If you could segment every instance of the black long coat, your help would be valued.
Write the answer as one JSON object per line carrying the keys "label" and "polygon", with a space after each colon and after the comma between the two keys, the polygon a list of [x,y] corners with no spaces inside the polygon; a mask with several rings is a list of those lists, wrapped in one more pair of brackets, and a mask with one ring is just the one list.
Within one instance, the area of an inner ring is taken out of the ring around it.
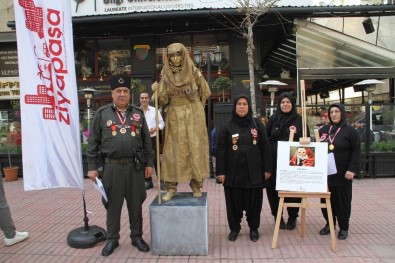
{"label": "black long coat", "polygon": [[[272,163],[270,146],[264,125],[256,119],[251,120],[246,126],[241,126],[231,119],[219,130],[217,138],[216,175],[225,175],[225,186],[247,188],[264,188],[265,182],[264,172],[272,172]],[[232,141],[232,135],[238,134],[237,142]],[[253,143],[254,138],[253,134],[255,129],[257,135],[256,140],[256,144]]]}

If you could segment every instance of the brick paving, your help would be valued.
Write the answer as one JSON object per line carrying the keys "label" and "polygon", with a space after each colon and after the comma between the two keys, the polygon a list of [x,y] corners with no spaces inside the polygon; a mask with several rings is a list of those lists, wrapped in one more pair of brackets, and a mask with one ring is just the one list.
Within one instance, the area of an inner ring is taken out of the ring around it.
{"label": "brick paving", "polygon": [[[395,262],[395,177],[373,179],[369,178],[354,180],[352,215],[348,239],[344,241],[337,240],[338,253],[332,253],[330,245],[330,236],[319,236],[318,231],[325,225],[320,210],[316,208],[307,209],[305,237],[299,236],[300,223],[299,219],[296,231],[280,230],[276,249],[271,249],[274,224],[274,219],[270,214],[266,194],[261,218],[260,239],[256,243],[249,241],[249,229],[244,218],[241,232],[236,242],[231,242],[226,239],[229,232],[226,217],[223,188],[212,179],[205,180],[203,191],[208,192],[209,215],[209,252],[207,256],[159,256],[140,252],[130,244],[127,210],[124,204],[122,215],[120,247],[109,257],[102,257],[101,252],[104,242],[100,242],[90,249],[75,249],[67,245],[67,235],[72,230],[83,226],[83,210],[82,193],[80,189],[68,188],[28,191],[23,191],[23,179],[21,178],[14,182],[4,182],[6,194],[17,229],[29,231],[30,235],[28,240],[10,247],[0,244],[0,262],[168,262],[174,263],[181,262],[256,262],[285,263],[310,262],[314,263],[327,262],[335,263],[339,262]],[[100,194],[94,189],[91,181],[85,178],[85,196],[89,213],[89,226],[97,225],[105,228],[105,211],[100,200]],[[143,206],[144,226],[144,238],[150,245],[149,206],[159,192],[155,188],[147,191],[147,198]],[[178,192],[190,192],[188,184],[180,184]],[[1,231],[0,238],[4,238]]]}

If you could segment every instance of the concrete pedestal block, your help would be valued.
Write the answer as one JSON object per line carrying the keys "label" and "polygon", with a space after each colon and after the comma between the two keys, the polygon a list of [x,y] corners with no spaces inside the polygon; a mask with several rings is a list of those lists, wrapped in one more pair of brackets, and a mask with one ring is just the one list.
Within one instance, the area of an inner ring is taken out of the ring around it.
{"label": "concrete pedestal block", "polygon": [[208,208],[207,193],[203,193],[202,197],[198,198],[194,198],[191,192],[177,192],[175,196],[169,201],[158,204],[158,196],[154,199],[150,206],[151,245],[153,255],[208,255]]}

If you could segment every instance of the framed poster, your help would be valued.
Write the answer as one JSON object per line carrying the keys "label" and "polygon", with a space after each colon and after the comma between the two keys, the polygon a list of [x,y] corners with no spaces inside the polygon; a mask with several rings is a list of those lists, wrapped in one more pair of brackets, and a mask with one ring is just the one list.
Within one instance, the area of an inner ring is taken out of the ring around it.
{"label": "framed poster", "polygon": [[276,182],[276,190],[287,191],[312,192],[327,192],[328,159],[328,146],[326,142],[314,142],[307,144],[302,144],[298,142],[280,142],[278,144],[277,173]]}

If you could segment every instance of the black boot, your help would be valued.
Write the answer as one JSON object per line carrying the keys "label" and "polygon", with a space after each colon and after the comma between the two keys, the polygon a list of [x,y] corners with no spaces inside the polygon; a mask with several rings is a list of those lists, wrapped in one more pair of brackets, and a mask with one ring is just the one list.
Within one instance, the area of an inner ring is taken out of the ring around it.
{"label": "black boot", "polygon": [[[285,222],[282,216],[280,222],[280,227],[278,228],[283,229],[287,228],[286,227]],[[274,221],[276,222],[276,217],[274,217]]]}
{"label": "black boot", "polygon": [[297,219],[293,217],[289,217],[286,227],[287,230],[291,230],[295,229],[297,221]]}

